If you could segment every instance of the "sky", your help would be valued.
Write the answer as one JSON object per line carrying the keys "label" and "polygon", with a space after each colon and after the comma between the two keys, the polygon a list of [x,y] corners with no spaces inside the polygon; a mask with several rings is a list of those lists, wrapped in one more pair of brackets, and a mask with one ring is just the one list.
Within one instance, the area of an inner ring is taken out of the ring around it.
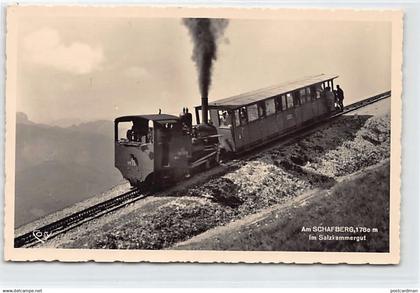
{"label": "sky", "polygon": [[[191,109],[200,103],[200,98],[195,65],[191,58],[193,47],[189,34],[179,18],[53,17],[29,17],[20,21],[18,35],[17,94],[17,111],[26,113],[33,122],[53,124],[65,121],[82,122],[104,119],[111,120],[124,115],[157,113],[160,107],[163,113],[179,114],[185,106]],[[335,81],[345,90],[345,104],[391,89],[391,22],[343,21],[259,20],[231,19],[218,45],[218,57],[214,65],[209,101],[216,100],[282,82],[320,73],[333,73],[341,76]]]}

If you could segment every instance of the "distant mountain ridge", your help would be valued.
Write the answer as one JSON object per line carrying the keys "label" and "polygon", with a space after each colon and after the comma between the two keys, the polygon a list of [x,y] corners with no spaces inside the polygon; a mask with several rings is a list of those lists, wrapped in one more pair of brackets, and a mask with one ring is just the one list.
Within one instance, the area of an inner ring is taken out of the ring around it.
{"label": "distant mountain ridge", "polygon": [[65,128],[34,123],[23,113],[17,113],[16,138],[16,213],[15,223],[16,227],[90,197],[108,189],[122,181],[121,174],[114,168],[114,151],[113,140],[114,130],[112,121],[101,120],[83,123]]}
{"label": "distant mountain ridge", "polygon": [[30,121],[27,115],[28,114],[26,114],[22,112],[17,112],[16,117],[16,123],[19,124],[28,124],[30,125],[35,124],[34,122]]}
{"label": "distant mountain ridge", "polygon": [[74,119],[68,118],[66,119],[60,119],[49,122],[48,124],[52,126],[56,126],[64,128],[69,127],[74,125],[78,125],[84,122],[80,119]]}

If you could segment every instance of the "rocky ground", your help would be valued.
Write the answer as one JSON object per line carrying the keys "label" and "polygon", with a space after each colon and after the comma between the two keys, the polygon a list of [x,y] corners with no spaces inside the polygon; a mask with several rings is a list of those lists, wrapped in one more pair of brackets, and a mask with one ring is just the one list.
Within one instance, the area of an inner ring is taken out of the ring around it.
{"label": "rocky ground", "polygon": [[[278,251],[329,251],[352,252],[389,252],[390,167],[389,160],[385,160],[380,163],[347,176],[341,177],[336,185],[330,189],[314,190],[300,195],[282,204],[274,205],[259,212],[223,226],[219,226],[197,236],[175,245],[170,249],[187,250],[226,250],[259,251],[269,250]],[[369,231],[321,233],[311,230],[315,227],[338,227],[366,227]],[[362,241],[349,241],[313,239],[321,235],[365,237]]]}
{"label": "rocky ground", "polygon": [[324,190],[333,187],[341,178],[390,158],[390,129],[389,100],[372,105],[370,115],[366,108],[351,115],[344,115],[304,138],[284,146],[275,147],[245,160],[237,161],[222,176],[216,176],[206,182],[183,188],[181,184],[177,189],[162,196],[153,196],[135,203],[110,215],[100,218],[76,228],[42,245],[46,247],[77,248],[157,249],[169,248],[180,242],[184,241],[215,227],[222,226],[258,212],[274,205],[285,204],[300,195],[315,190]]}

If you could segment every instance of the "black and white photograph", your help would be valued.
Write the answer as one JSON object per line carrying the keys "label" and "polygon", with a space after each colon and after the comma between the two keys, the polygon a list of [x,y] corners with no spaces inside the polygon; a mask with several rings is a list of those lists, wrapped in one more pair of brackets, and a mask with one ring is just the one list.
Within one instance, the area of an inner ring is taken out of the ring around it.
{"label": "black and white photograph", "polygon": [[7,10],[6,61],[6,180],[5,259],[14,261],[35,260],[86,261],[218,262],[359,263],[390,264],[399,262],[399,232],[402,32],[402,11],[366,10],[232,9],[125,7],[12,7]]}

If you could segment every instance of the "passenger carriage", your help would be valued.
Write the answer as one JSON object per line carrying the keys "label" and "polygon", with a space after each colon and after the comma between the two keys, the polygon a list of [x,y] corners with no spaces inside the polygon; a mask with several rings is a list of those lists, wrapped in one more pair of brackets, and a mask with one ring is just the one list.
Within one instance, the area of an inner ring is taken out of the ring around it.
{"label": "passenger carriage", "polygon": [[[238,153],[249,150],[256,146],[266,143],[277,138],[282,135],[329,115],[335,111],[333,90],[334,86],[334,80],[339,76],[333,75],[320,74],[302,79],[265,88],[231,97],[210,102],[208,106],[210,121],[217,129],[221,149],[227,152]],[[199,124],[201,106],[195,107],[197,120]]]}

